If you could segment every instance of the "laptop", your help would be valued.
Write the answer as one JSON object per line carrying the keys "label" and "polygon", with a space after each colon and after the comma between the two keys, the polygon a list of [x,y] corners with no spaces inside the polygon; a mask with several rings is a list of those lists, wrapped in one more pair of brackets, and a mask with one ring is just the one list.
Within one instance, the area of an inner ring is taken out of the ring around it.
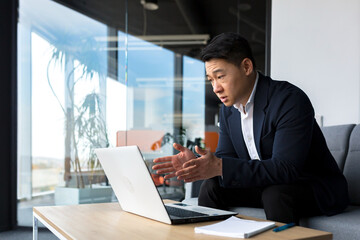
{"label": "laptop", "polygon": [[124,146],[126,147],[106,148],[95,149],[95,152],[111,185],[121,207],[125,211],[168,224],[177,224],[224,219],[237,214],[236,212],[225,211],[206,207],[188,205],[183,203],[174,203],[164,204],[158,191],[152,179],[148,168],[138,147],[136,146]]}

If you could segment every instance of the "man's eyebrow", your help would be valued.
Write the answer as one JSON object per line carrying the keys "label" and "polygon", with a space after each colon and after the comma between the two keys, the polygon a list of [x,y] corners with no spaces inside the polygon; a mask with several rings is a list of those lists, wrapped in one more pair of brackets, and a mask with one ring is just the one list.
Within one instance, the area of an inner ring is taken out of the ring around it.
{"label": "man's eyebrow", "polygon": [[[222,69],[214,69],[216,70],[212,71],[213,75],[215,73],[223,72],[226,70]],[[207,75],[206,73],[206,77],[209,77],[208,73]]]}
{"label": "man's eyebrow", "polygon": [[225,70],[223,69],[217,69],[212,72],[213,73],[223,72]]}

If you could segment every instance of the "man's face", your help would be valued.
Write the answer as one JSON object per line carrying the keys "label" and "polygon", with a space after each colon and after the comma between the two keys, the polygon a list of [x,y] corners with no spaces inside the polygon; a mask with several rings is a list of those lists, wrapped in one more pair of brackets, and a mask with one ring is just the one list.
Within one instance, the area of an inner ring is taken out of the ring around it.
{"label": "man's face", "polygon": [[[253,75],[252,62],[248,59],[244,59],[240,65],[241,66],[235,66],[234,64],[230,63],[223,59],[211,59],[205,63],[206,73],[207,79],[212,83],[213,91],[222,102],[226,106],[231,106],[240,101],[241,103],[245,104],[249,97],[251,93],[253,87],[254,81],[250,80],[249,76]],[[249,69],[249,65],[251,65],[251,69]]]}

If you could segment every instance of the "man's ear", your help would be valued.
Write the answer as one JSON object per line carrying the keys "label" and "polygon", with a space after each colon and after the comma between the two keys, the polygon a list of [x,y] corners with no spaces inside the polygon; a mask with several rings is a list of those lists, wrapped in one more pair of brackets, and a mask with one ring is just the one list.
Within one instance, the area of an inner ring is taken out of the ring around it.
{"label": "man's ear", "polygon": [[252,61],[248,58],[244,58],[241,64],[246,75],[248,76],[252,73],[254,69],[253,70],[253,65]]}

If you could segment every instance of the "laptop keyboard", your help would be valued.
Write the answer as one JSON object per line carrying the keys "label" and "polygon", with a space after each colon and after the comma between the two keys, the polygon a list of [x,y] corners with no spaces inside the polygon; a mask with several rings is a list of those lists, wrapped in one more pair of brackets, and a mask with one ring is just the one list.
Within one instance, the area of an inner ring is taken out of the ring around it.
{"label": "laptop keyboard", "polygon": [[174,207],[169,206],[165,206],[167,211],[170,216],[183,217],[195,217],[204,216],[208,216],[208,214],[205,214],[193,211],[182,209],[181,209]]}

